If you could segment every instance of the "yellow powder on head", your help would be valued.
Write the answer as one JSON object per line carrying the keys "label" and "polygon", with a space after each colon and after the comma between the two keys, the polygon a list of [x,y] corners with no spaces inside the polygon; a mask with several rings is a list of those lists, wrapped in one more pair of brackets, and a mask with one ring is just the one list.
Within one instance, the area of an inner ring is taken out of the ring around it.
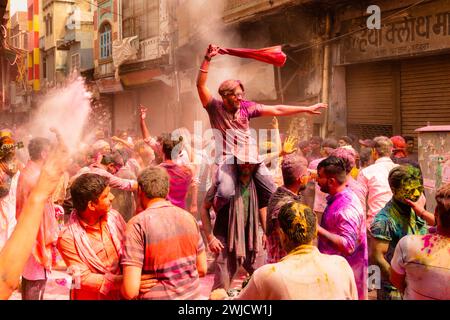
{"label": "yellow powder on head", "polygon": [[291,226],[291,231],[294,231],[296,226],[300,224],[302,231],[301,235],[306,236],[307,230],[307,223],[304,211],[307,207],[301,204],[297,203],[296,202],[293,206],[293,210],[295,210],[296,215]]}

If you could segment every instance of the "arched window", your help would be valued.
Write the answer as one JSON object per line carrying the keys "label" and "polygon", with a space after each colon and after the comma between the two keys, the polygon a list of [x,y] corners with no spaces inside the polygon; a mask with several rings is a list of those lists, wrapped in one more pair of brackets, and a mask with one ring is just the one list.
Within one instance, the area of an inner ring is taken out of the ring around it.
{"label": "arched window", "polygon": [[112,31],[110,23],[106,23],[101,26],[99,30],[100,38],[100,57],[101,59],[105,59],[111,57],[112,53]]}

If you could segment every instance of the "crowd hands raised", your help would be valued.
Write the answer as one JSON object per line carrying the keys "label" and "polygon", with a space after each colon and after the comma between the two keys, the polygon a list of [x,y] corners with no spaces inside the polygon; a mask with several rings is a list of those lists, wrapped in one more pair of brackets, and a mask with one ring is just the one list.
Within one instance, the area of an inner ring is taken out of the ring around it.
{"label": "crowd hands raised", "polygon": [[[219,88],[220,99],[215,99],[206,85],[209,65],[221,48],[211,45],[207,50],[198,74],[197,85],[200,100],[213,128],[225,137],[230,129],[244,148],[249,145],[249,119],[256,117],[272,117],[271,127],[277,134],[273,141],[259,141],[257,155],[238,150],[233,146],[220,149],[223,154],[217,155],[213,164],[205,150],[211,141],[201,141],[199,149],[189,143],[181,130],[181,135],[162,134],[158,137],[151,136],[148,126],[154,122],[150,108],[140,105],[137,110],[142,137],[124,131],[108,139],[102,130],[98,130],[94,139],[75,154],[69,154],[55,129],[55,143],[43,138],[34,138],[27,145],[29,160],[24,166],[17,158],[13,131],[2,130],[0,169],[1,233],[0,241],[0,297],[5,300],[21,285],[22,299],[43,299],[48,274],[52,268],[66,267],[73,280],[69,298],[75,300],[158,299],[202,299],[200,278],[208,273],[207,256],[212,263],[214,278],[209,299],[228,299],[233,280],[242,269],[250,276],[245,286],[233,299],[319,299],[368,299],[370,292],[376,292],[377,299],[450,299],[450,185],[443,185],[436,193],[437,210],[433,213],[426,211],[422,176],[414,149],[400,136],[359,140],[355,137],[305,138],[280,135],[277,117],[301,113],[320,114],[328,105],[320,103],[312,106],[266,105],[244,100],[244,87],[239,80],[226,80]],[[370,270],[380,271],[371,277]]]}

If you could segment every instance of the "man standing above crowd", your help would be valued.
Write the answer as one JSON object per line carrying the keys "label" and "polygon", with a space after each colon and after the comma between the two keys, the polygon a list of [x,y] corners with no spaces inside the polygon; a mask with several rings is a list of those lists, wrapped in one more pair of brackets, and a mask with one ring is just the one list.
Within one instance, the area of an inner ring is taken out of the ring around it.
{"label": "man standing above crowd", "polygon": [[[211,125],[218,135],[216,139],[216,161],[219,166],[216,177],[217,189],[217,197],[221,198],[226,202],[234,195],[236,182],[233,166],[234,156],[243,150],[235,150],[242,148],[247,152],[253,153],[252,157],[256,157],[258,153],[256,141],[252,140],[249,123],[251,118],[266,116],[276,116],[293,115],[304,112],[314,114],[320,114],[320,110],[328,106],[321,103],[308,107],[282,105],[268,106],[244,100],[244,86],[239,80],[228,80],[222,83],[219,88],[220,100],[215,99],[206,85],[209,66],[211,59],[219,53],[220,48],[214,45],[210,45],[207,50],[198,74],[197,83],[198,92],[202,105],[208,113]],[[260,201],[260,208],[266,207],[269,198],[276,188],[266,166],[262,163],[257,169],[254,178]]]}
{"label": "man standing above crowd", "polygon": [[371,261],[379,266],[381,270],[382,279],[381,284],[381,290],[378,290],[378,300],[391,300],[400,299],[400,292],[389,282],[391,270],[390,264],[397,243],[406,235],[422,235],[428,233],[426,222],[414,212],[408,201],[417,202],[423,191],[423,184],[421,175],[419,169],[409,166],[398,166],[391,170],[388,177],[388,182],[393,193],[393,197],[375,217],[370,227],[370,249]]}
{"label": "man standing above crowd", "polygon": [[368,256],[365,218],[364,211],[358,198],[350,189],[346,187],[346,171],[344,162],[339,158],[332,156],[319,163],[318,168],[318,176],[317,180],[322,192],[328,193],[327,202],[327,206],[324,212],[320,226],[318,227],[319,243],[318,241],[319,250],[323,253],[341,255],[348,261],[353,270],[358,290],[359,299],[363,300],[367,299]]}

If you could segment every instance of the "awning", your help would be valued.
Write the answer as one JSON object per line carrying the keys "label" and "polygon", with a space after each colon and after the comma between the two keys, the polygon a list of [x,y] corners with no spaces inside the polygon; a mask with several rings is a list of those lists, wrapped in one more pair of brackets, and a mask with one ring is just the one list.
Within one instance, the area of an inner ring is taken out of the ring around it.
{"label": "awning", "polygon": [[100,93],[106,93],[104,94],[111,93],[120,92],[124,91],[123,87],[121,82],[116,80],[114,77],[109,77],[111,78],[107,78],[99,79],[95,81],[97,85],[98,89]]}
{"label": "awning", "polygon": [[120,77],[125,87],[139,86],[147,84],[153,81],[157,81],[156,77],[160,76],[163,74],[161,69],[160,68],[157,68],[153,69],[146,69],[138,71],[136,71],[124,74],[121,74]]}

